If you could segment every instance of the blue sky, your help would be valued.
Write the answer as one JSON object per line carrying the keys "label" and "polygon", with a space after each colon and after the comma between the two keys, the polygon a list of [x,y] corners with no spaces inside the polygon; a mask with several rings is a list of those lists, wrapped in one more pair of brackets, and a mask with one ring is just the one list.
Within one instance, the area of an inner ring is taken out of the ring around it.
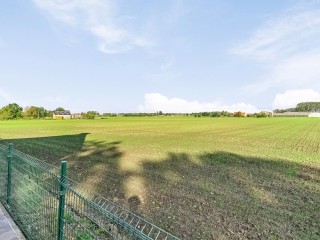
{"label": "blue sky", "polygon": [[241,1],[209,0],[198,1],[184,0],[117,0],[10,0],[2,3],[0,10],[0,107],[14,101],[24,107],[34,105],[52,109],[61,106],[74,112],[93,110],[101,112],[187,112],[223,110],[252,112],[277,108],[294,107],[296,103],[303,101],[320,101],[320,1],[305,1],[283,0],[263,1],[245,0]]}

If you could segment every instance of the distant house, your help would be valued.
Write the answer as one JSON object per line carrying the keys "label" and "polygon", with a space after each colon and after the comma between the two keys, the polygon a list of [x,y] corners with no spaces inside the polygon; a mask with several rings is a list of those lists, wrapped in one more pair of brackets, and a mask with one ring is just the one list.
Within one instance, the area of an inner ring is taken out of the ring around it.
{"label": "distant house", "polygon": [[60,120],[67,119],[71,119],[71,114],[69,110],[64,110],[66,111],[53,111],[53,119]]}
{"label": "distant house", "polygon": [[247,115],[247,113],[243,112],[234,112],[233,116],[236,117],[246,117]]}
{"label": "distant house", "polygon": [[315,117],[320,118],[320,112],[314,112],[312,113],[311,113],[307,116],[310,117]]}
{"label": "distant house", "polygon": [[82,114],[80,113],[74,113],[72,114],[71,115],[71,119],[81,119],[82,118]]}

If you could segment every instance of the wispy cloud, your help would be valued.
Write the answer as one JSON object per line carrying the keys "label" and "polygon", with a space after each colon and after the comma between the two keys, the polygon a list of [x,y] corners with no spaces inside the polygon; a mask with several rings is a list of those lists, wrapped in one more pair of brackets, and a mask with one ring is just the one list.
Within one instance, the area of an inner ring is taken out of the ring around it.
{"label": "wispy cloud", "polygon": [[243,89],[247,91],[259,93],[270,89],[275,87],[279,87],[283,89],[302,88],[309,88],[320,89],[320,49],[316,49],[309,52],[295,55],[284,59],[280,61],[273,65],[270,71],[266,74],[262,80],[243,87]]}
{"label": "wispy cloud", "polygon": [[282,93],[277,94],[274,100],[273,105],[274,109],[282,109],[295,107],[298,103],[302,102],[315,101],[320,101],[320,93],[315,91],[311,89],[304,89],[302,90],[292,90],[286,91]]}
{"label": "wispy cloud", "polygon": [[121,17],[116,14],[116,8],[115,1],[105,0],[89,0],[91,1],[83,0],[33,0],[34,4],[54,19],[71,27],[85,31],[96,37],[99,41],[99,50],[105,53],[117,53],[127,51],[135,47],[148,47],[152,46],[153,42],[142,34],[131,31],[121,24]]}
{"label": "wispy cloud", "polygon": [[272,88],[283,89],[283,90],[300,88],[305,89],[320,89],[320,47],[320,5],[318,1],[311,4],[307,4],[296,6],[290,9],[277,16],[273,16],[260,27],[254,31],[253,36],[231,50],[234,54],[243,57],[250,58],[255,61],[266,66],[266,74],[258,80],[242,88],[246,91],[258,93],[266,91]]}
{"label": "wispy cloud", "polygon": [[319,79],[320,73],[320,49],[314,49],[312,51],[296,55],[282,61],[279,65],[274,67],[273,74],[270,78],[274,79],[273,82],[281,84],[289,85],[297,87],[310,86],[315,86],[320,87],[320,83]]}
{"label": "wispy cloud", "polygon": [[286,12],[280,16],[268,20],[264,25],[257,29],[251,38],[233,49],[233,53],[239,55],[253,57],[262,60],[274,59],[287,54],[291,54],[304,48],[308,48],[316,46],[320,43],[320,39],[315,37],[319,36],[320,30],[320,10],[318,5],[318,9],[295,9]]}
{"label": "wispy cloud", "polygon": [[212,102],[214,103],[201,103],[197,101],[189,101],[184,99],[178,98],[169,98],[165,96],[158,93],[150,93],[145,95],[144,103],[138,107],[138,111],[143,112],[151,112],[162,111],[166,113],[190,113],[195,112],[218,111],[228,111],[232,112],[237,111],[244,111],[249,113],[258,112],[259,110],[254,106],[250,104],[242,103],[237,103],[230,105],[225,105],[218,103]]}

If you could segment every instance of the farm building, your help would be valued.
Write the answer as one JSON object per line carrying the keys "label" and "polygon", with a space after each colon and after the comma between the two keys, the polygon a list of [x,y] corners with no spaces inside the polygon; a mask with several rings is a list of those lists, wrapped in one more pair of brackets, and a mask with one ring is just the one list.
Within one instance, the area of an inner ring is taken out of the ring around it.
{"label": "farm building", "polygon": [[236,117],[246,117],[247,115],[247,113],[243,112],[234,112],[233,116]]}
{"label": "farm building", "polygon": [[273,113],[273,117],[307,117],[310,116],[308,115],[312,113],[309,112],[286,112],[282,113]]}
{"label": "farm building", "polygon": [[316,117],[320,118],[320,112],[314,112],[312,113],[311,113],[307,116],[310,117]]}
{"label": "farm building", "polygon": [[71,119],[71,114],[69,110],[64,110],[66,111],[53,111],[53,119],[60,120],[67,119]]}
{"label": "farm building", "polygon": [[81,113],[75,113],[71,114],[71,119],[81,119],[82,117]]}

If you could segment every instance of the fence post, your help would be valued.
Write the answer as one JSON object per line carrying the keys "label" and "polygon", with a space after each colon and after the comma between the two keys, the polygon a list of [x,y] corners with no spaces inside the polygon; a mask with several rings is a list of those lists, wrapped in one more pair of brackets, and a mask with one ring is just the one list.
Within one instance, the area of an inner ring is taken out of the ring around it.
{"label": "fence post", "polygon": [[64,217],[65,201],[66,179],[66,175],[67,161],[61,161],[61,171],[59,183],[60,190],[59,193],[59,200],[58,219],[58,240],[63,240]]}
{"label": "fence post", "polygon": [[13,144],[11,143],[10,142],[8,146],[7,163],[8,167],[7,172],[7,196],[6,203],[10,206],[11,195],[12,183],[12,161],[13,155],[12,157],[13,148]]}

